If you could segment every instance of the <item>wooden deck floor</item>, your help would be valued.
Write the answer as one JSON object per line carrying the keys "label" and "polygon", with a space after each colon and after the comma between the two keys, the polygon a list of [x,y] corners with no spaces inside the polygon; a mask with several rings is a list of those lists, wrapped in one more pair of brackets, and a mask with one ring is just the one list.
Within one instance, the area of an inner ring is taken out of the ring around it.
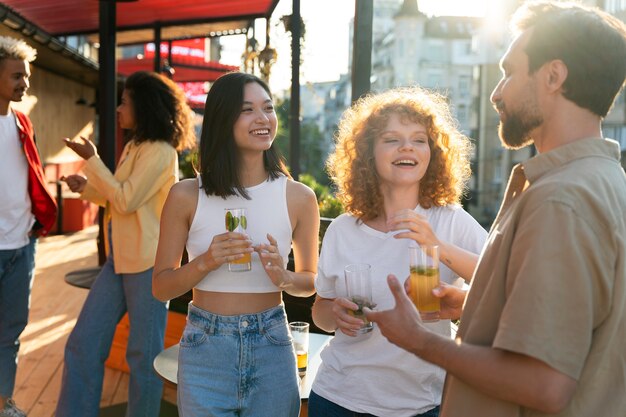
{"label": "wooden deck floor", "polygon": [[[97,265],[97,252],[96,243],[97,227],[93,226],[77,233],[40,238],[36,258],[36,274],[32,291],[29,323],[22,335],[16,386],[14,393],[14,398],[19,407],[25,410],[29,417],[53,417],[56,406],[63,367],[63,350],[68,336],[75,323],[78,314],[89,290],[73,287],[64,282],[64,277],[67,272]],[[127,402],[128,375],[123,372],[106,368],[101,407]]]}

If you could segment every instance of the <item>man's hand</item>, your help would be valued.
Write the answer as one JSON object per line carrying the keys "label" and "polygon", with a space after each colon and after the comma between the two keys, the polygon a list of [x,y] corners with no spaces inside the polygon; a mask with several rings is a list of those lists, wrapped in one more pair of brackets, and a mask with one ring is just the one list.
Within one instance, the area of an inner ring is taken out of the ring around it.
{"label": "man's hand", "polygon": [[433,290],[433,294],[440,299],[441,303],[440,318],[443,319],[450,319],[455,320],[460,318],[462,311],[465,299],[467,295],[468,291],[443,282],[441,282],[439,286]]}
{"label": "man's hand", "polygon": [[88,139],[81,136],[80,139],[82,142],[70,140],[69,138],[64,138],[63,140],[67,147],[71,149],[82,158],[86,160],[97,154],[97,149],[94,143]]}
{"label": "man's hand", "polygon": [[382,333],[389,341],[406,350],[410,351],[414,351],[416,343],[420,343],[420,334],[427,331],[422,324],[419,314],[412,302],[407,295],[402,285],[394,275],[389,275],[387,281],[395,300],[395,306],[392,310],[378,311],[373,311],[365,307],[364,309],[367,318],[371,321],[377,323]]}

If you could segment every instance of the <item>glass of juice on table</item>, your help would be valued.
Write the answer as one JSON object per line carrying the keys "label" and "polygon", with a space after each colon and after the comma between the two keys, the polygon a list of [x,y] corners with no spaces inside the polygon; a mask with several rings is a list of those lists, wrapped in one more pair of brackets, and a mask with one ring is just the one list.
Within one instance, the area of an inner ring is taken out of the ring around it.
{"label": "glass of juice on table", "polygon": [[304,376],[307,370],[309,341],[309,323],[295,321],[297,322],[290,322],[289,325],[293,340],[293,343],[297,358],[297,366],[299,375]]}
{"label": "glass of juice on table", "polygon": [[432,294],[432,290],[439,285],[439,258],[438,254],[439,248],[435,245],[425,245],[421,246],[409,246],[410,270],[410,297],[420,314],[423,322],[434,322],[439,320],[440,306],[440,299]]}
{"label": "glass of juice on table", "polygon": [[366,317],[363,311],[364,306],[371,309],[375,307],[372,297],[371,268],[370,264],[351,264],[344,267],[347,295],[347,299],[358,305],[357,310],[348,310],[349,314],[363,321],[363,327],[356,333],[363,334],[372,331],[373,325]]}
{"label": "glass of juice on table", "polygon": [[[225,210],[225,220],[226,230],[230,232],[246,233],[248,222],[246,214],[246,209],[242,208],[229,208]],[[246,253],[244,257],[228,263],[230,273],[231,272],[242,272],[251,270],[251,253]]]}

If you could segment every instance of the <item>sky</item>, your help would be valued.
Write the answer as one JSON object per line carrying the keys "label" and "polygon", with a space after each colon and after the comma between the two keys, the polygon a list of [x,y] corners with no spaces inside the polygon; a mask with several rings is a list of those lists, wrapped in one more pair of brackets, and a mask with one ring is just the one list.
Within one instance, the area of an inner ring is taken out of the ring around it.
{"label": "sky", "polygon": [[[306,27],[306,36],[304,44],[300,79],[301,83],[339,80],[340,74],[348,72],[349,46],[349,26],[354,14],[355,0],[300,0],[301,13]],[[292,14],[292,0],[280,0],[272,16],[270,31],[270,43],[278,52],[277,62],[272,68],[270,79],[270,87],[276,93],[290,88],[291,70],[290,35],[286,33],[279,20],[280,16]],[[418,0],[419,10],[428,15],[484,15],[486,0]],[[223,38],[224,47],[221,62],[226,64],[239,65],[246,40],[242,35]],[[257,20],[257,38],[263,45],[265,41],[264,20]]]}

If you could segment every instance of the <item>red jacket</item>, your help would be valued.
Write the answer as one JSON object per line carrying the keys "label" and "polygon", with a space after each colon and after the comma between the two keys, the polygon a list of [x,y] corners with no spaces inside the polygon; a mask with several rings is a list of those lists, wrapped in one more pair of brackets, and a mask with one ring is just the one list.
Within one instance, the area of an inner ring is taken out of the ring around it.
{"label": "red jacket", "polygon": [[28,190],[31,201],[31,210],[35,217],[36,221],[32,232],[39,236],[48,234],[55,222],[57,213],[57,206],[55,201],[47,190],[44,172],[42,165],[35,143],[35,139],[34,130],[32,124],[27,116],[20,112],[13,110],[17,118],[17,123],[19,139],[22,143],[29,169]]}

